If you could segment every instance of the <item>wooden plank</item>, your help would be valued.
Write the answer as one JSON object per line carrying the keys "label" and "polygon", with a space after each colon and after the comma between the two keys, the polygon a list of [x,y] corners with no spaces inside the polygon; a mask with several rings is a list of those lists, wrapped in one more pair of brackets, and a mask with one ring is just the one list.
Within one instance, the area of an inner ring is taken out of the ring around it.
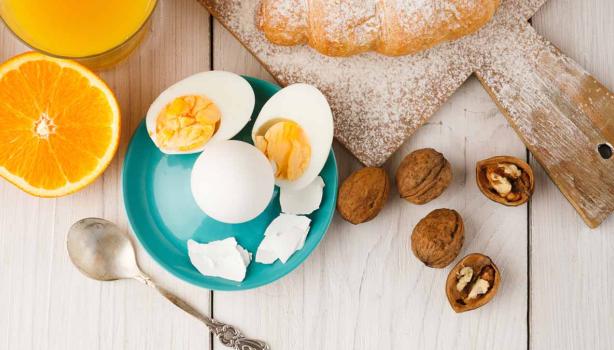
{"label": "wooden plank", "polygon": [[550,44],[529,25],[512,20],[494,30],[490,40],[499,40],[500,44],[491,48],[484,58],[485,64],[475,73],[528,148],[589,226],[596,227],[604,221],[614,209],[614,161],[603,159],[598,151],[599,145],[614,144],[614,95],[578,64]]}
{"label": "wooden plank", "polygon": [[[118,155],[104,175],[92,185],[75,195],[55,200],[33,198],[21,192],[4,181],[0,181],[0,275],[4,276],[0,293],[0,348],[11,349],[42,348],[65,349],[125,348],[130,349],[187,348],[210,349],[210,340],[206,328],[199,322],[177,309],[151,289],[132,281],[102,283],[87,279],[71,266],[65,247],[65,235],[72,222],[84,217],[99,216],[117,222],[123,229],[128,230],[121,197],[121,165],[129,138],[157,94],[170,84],[189,74],[209,68],[210,47],[209,18],[194,0],[161,0],[154,18],[150,36],[141,48],[126,62],[101,74],[116,93],[123,112],[123,125],[121,144]],[[203,310],[209,310],[209,292],[182,282],[172,277],[151,260],[139,246],[138,255],[143,269],[163,286],[172,290]],[[0,34],[0,53],[2,60],[26,49],[3,27]]]}
{"label": "wooden plank", "polygon": [[[509,208],[488,201],[475,186],[474,169],[476,161],[495,155],[506,154],[526,158],[525,149],[496,107],[475,79],[470,79],[431,121],[421,128],[385,166],[392,175],[402,157],[411,150],[423,147],[434,147],[443,152],[453,165],[455,176],[453,183],[442,197],[425,206],[414,206],[401,200],[394,189],[384,211],[374,221],[355,227],[336,217],[324,240],[303,266],[276,283],[254,290],[237,293],[214,292],[214,316],[226,320],[240,320],[246,332],[269,342],[273,349],[389,349],[412,348],[439,349],[521,349],[527,347],[527,207]],[[480,252],[490,255],[502,270],[503,283],[499,293],[491,304],[472,312],[457,316],[448,305],[444,292],[444,285],[449,269],[437,270],[426,268],[413,257],[408,246],[409,238],[413,225],[431,210],[440,207],[456,208],[464,216],[466,227],[466,241],[461,253]],[[227,31],[214,21],[214,68],[232,70],[271,79]],[[335,148],[342,179],[361,165],[344,149],[336,143]],[[214,348],[221,349],[222,345],[216,342]]]}
{"label": "wooden plank", "polygon": [[[614,349],[614,320],[613,316],[614,304],[612,297],[614,265],[614,220],[611,216],[599,229],[590,230],[583,226],[581,220],[541,169],[534,160],[539,188],[532,203],[531,226],[531,343],[534,349]],[[611,71],[614,60],[614,22],[610,19],[614,11],[614,2],[606,0],[574,1],[569,0],[549,1],[533,20],[535,28],[564,52],[586,68],[610,90],[614,89],[614,76]]]}

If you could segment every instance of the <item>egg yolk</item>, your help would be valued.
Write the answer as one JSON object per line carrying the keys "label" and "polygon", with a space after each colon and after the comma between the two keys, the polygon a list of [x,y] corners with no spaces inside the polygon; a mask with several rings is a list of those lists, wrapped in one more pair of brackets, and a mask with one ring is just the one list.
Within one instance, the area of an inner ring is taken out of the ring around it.
{"label": "egg yolk", "polygon": [[156,122],[156,139],[159,147],[170,150],[181,151],[190,151],[201,147],[207,143],[217,130],[221,118],[221,114],[217,106],[210,100],[203,96],[190,95],[176,98],[164,107],[157,117]]}
{"label": "egg yolk", "polygon": [[255,144],[274,165],[276,178],[286,180],[294,180],[300,177],[305,171],[310,162],[311,154],[311,148],[308,140],[302,128],[296,123],[292,121],[279,121],[271,125],[263,134],[255,136]]}

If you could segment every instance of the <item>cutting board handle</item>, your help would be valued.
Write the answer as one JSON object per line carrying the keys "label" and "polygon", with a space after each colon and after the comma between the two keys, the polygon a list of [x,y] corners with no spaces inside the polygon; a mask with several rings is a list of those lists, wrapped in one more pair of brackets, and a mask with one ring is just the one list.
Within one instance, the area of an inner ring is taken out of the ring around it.
{"label": "cutting board handle", "polygon": [[537,34],[527,22],[518,21],[503,27],[497,34],[499,45],[491,45],[492,50],[484,55],[484,60],[476,74],[528,148],[589,226],[595,228],[614,210],[614,157],[613,153],[614,139],[614,94],[583,69],[579,65]]}

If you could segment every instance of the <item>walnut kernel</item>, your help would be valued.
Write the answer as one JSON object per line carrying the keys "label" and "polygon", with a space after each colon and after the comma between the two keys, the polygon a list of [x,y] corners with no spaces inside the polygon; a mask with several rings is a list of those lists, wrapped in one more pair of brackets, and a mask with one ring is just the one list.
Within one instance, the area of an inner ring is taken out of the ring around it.
{"label": "walnut kernel", "polygon": [[456,287],[457,291],[461,292],[471,280],[473,276],[473,269],[470,267],[465,267],[463,268],[462,268],[457,277],[458,281]]}
{"label": "walnut kernel", "polygon": [[498,269],[490,258],[482,254],[474,253],[463,258],[449,273],[446,284],[446,293],[452,308],[457,312],[463,312],[475,309],[489,302],[497,292],[500,282],[500,274]]}
{"label": "walnut kernel", "polygon": [[482,193],[492,200],[499,203],[510,206],[518,206],[528,201],[532,194],[534,189],[534,178],[532,168],[525,162],[517,158],[506,156],[498,156],[478,162],[476,169],[476,181]]}

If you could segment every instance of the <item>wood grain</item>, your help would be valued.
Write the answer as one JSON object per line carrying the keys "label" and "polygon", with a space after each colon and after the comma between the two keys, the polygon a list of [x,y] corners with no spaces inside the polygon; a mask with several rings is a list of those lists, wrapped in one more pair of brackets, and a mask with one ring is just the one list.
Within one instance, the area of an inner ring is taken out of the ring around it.
{"label": "wood grain", "polygon": [[[302,82],[315,85],[327,96],[335,116],[335,137],[362,162],[367,165],[381,165],[423,123],[450,97],[475,69],[468,47],[460,41],[440,45],[431,50],[412,55],[397,57],[370,54],[341,58],[333,58],[321,55],[306,46],[287,47],[270,44],[256,28],[256,13],[259,0],[199,0],[225,27],[245,45],[281,85]],[[451,56],[459,59],[449,60]]]}
{"label": "wood grain", "polygon": [[[611,217],[595,230],[587,229],[554,185],[548,181],[545,172],[533,161],[541,188],[533,199],[531,218],[531,346],[536,349],[614,349],[614,293],[614,221]],[[583,66],[594,76],[602,81],[607,88],[614,89],[614,22],[610,19],[614,13],[614,2],[594,0],[579,1],[569,0],[558,0],[549,2],[533,20],[537,31],[547,37],[558,47]],[[610,114],[609,119],[614,121],[614,114]]]}
{"label": "wood grain", "polygon": [[[209,68],[209,18],[193,0],[165,0],[160,2],[148,40],[129,60],[101,75],[116,93],[122,110],[123,118],[120,150],[110,167],[100,179],[79,193],[60,199],[38,199],[28,196],[4,181],[0,181],[0,275],[4,276],[0,294],[0,349],[109,349],[116,348],[133,349],[188,348],[209,349],[210,340],[206,327],[185,314],[149,288],[132,281],[110,282],[103,283],[87,279],[72,266],[66,253],[65,235],[73,221],[90,216],[104,217],[119,224],[123,229],[129,230],[121,197],[121,168],[123,157],[129,138],[153,100],[166,86],[189,74]],[[138,256],[144,270],[149,273],[163,286],[184,297],[202,310],[209,311],[209,292],[177,280],[157,265],[139,248]],[[0,55],[2,60],[26,49],[3,26],[0,35]]]}
{"label": "wood grain", "polygon": [[484,55],[484,62],[476,74],[534,156],[539,161],[555,183],[585,221],[589,227],[597,227],[614,209],[614,159],[603,159],[598,152],[598,146],[604,144],[614,145],[614,95],[579,65],[541,37],[527,23],[510,22],[496,27],[490,34],[507,45],[494,45]]}
{"label": "wood grain", "polygon": [[607,119],[614,110],[614,95],[573,61],[562,54],[535,33],[526,21],[546,0],[504,0],[491,21],[476,33],[413,55],[390,57],[369,53],[340,58],[323,56],[307,46],[283,46],[270,43],[256,25],[259,0],[198,0],[251,52],[282,85],[305,81],[316,86],[328,97],[335,117],[335,137],[366,166],[380,166],[409,137],[438,110],[472,72],[476,73],[526,145],[541,163],[554,181],[590,227],[597,227],[614,209],[614,161],[604,161],[596,151],[600,144],[614,144],[614,124]]}
{"label": "wood grain", "polygon": [[[267,340],[274,349],[393,349],[408,348],[431,349],[520,349],[526,347],[527,339],[526,317],[527,307],[527,254],[526,207],[509,209],[491,202],[482,195],[474,184],[474,167],[477,160],[497,154],[511,154],[525,159],[525,149],[475,79],[471,79],[442,109],[431,122],[427,123],[385,166],[391,176],[405,154],[418,147],[434,147],[443,152],[453,165],[455,180],[443,196],[426,206],[415,206],[401,200],[395,190],[380,216],[371,222],[357,226],[344,222],[337,216],[323,241],[303,266],[276,283],[255,290],[238,293],[214,292],[214,316],[226,319],[242,318],[250,326],[250,333]],[[502,269],[503,285],[499,295],[490,304],[475,312],[462,315],[455,314],[448,304],[444,290],[448,269],[435,270],[424,267],[412,254],[409,245],[409,235],[414,224],[431,210],[442,206],[455,208],[464,216],[466,225],[466,242],[461,254],[477,251],[489,254]],[[247,73],[270,79],[250,56],[216,21],[214,27],[214,69],[240,69],[240,73]],[[335,149],[342,179],[361,165],[337,143]],[[501,141],[492,145],[494,137]],[[482,132],[477,132],[476,125],[480,125]]]}
{"label": "wood grain", "polygon": [[[524,147],[475,79],[470,79],[444,107],[385,165],[391,175],[403,155],[417,147],[434,146],[444,153],[453,164],[456,179],[442,197],[424,207],[410,205],[393,195],[380,217],[366,225],[352,226],[337,218],[321,245],[301,268],[278,282],[261,289],[240,293],[214,293],[214,316],[240,326],[247,334],[269,340],[274,349],[526,349],[529,330],[532,349],[614,349],[613,291],[614,287],[614,221],[610,218],[598,230],[589,231],[533,158],[538,184],[530,207],[504,208],[483,198],[472,179],[475,160],[503,153],[524,158]],[[0,180],[0,276],[0,349],[210,349],[208,333],[202,326],[145,287],[133,282],[101,283],[88,280],[71,267],[65,248],[65,232],[73,221],[86,216],[102,216],[115,221],[128,230],[121,197],[121,163],[128,139],[154,97],[166,86],[184,76],[210,67],[209,16],[191,0],[161,0],[149,40],[128,62],[103,74],[118,94],[125,119],[120,153],[102,179],[78,194],[52,201],[30,197]],[[501,269],[503,279],[500,294],[482,309],[462,315],[453,315],[442,292],[447,269],[436,271],[422,267],[410,253],[408,245],[410,228],[432,208],[453,207],[465,217],[467,240],[461,254],[478,251],[491,255]],[[614,88],[612,65],[614,61],[614,3],[608,0],[551,0],[533,20],[538,31],[585,67],[607,87]],[[269,79],[273,79],[228,33],[215,23],[213,37],[213,66]],[[155,279],[204,311],[209,308],[209,293],[175,279],[159,267],[139,248],[139,260]],[[0,30],[0,60],[25,50],[3,26]],[[361,165],[337,143],[335,147],[342,178]],[[527,284],[527,246],[530,252],[531,290]],[[528,291],[530,295],[530,330],[526,321]],[[529,243],[526,239],[528,222],[531,231]],[[214,349],[225,349],[216,341]]]}

